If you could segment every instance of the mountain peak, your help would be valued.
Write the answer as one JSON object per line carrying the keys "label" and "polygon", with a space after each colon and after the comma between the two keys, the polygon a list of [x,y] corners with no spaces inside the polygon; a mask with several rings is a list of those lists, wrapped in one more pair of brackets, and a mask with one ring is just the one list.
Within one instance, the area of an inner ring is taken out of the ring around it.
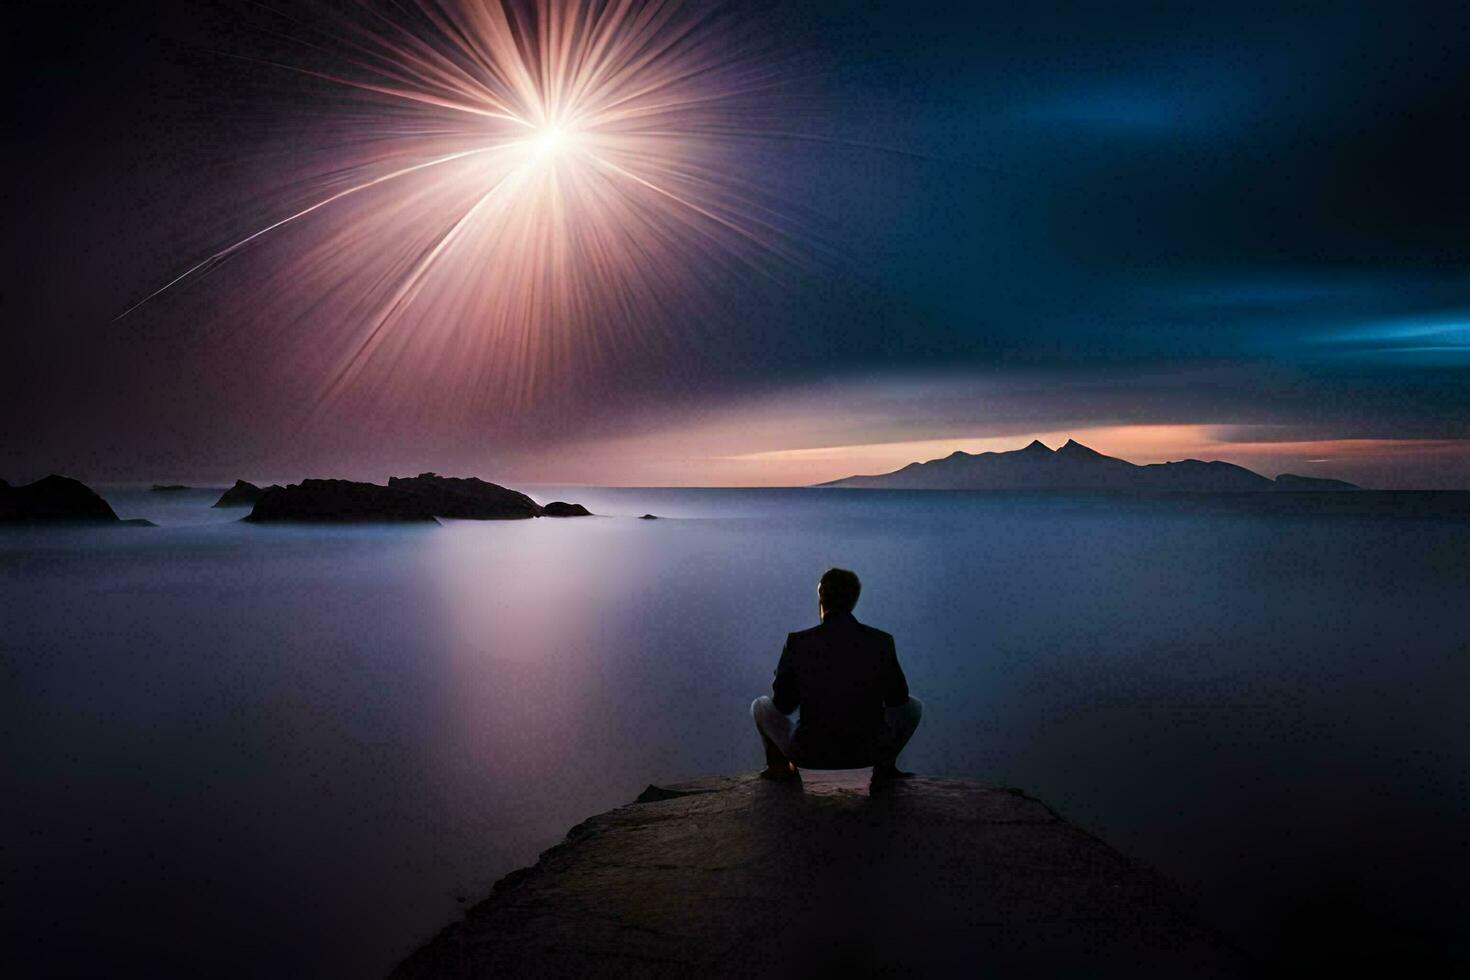
{"label": "mountain peak", "polygon": [[1072,456],[1101,457],[1103,455],[1095,450],[1069,438],[1065,444],[1057,450],[1057,453]]}
{"label": "mountain peak", "polygon": [[1051,449],[1039,440],[1034,440],[1022,450],[1022,452],[1039,452],[1052,453]]}

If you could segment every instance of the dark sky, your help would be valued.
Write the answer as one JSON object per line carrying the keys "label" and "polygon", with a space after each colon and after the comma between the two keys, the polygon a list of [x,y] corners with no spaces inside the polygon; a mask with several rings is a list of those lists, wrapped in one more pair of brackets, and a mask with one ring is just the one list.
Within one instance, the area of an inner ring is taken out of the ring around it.
{"label": "dark sky", "polygon": [[[842,475],[850,460],[910,455],[936,440],[987,440],[1066,432],[1138,459],[1179,457],[1174,448],[1389,486],[1470,486],[1470,54],[1470,9],[1464,5],[904,4],[771,5],[740,10],[771,47],[792,132],[834,141],[771,140],[749,156],[749,172],[809,230],[810,261],[764,286],[715,282],[722,314],[653,351],[610,353],[605,376],[510,415],[355,424],[302,433],[299,407],[312,397],[289,338],[231,329],[227,301],[280,290],[278,267],[225,262],[197,286],[118,323],[116,314],[250,225],[279,160],[328,160],[331,150],[301,137],[325,87],[230,56],[274,50],[280,18],[253,5],[42,3],[12,11],[5,34],[7,199],[0,354],[0,475],[18,480],[55,470],[97,480],[276,478],[434,468],[529,479],[599,482],[768,482]],[[841,447],[892,446],[869,457]],[[808,451],[821,466],[791,468]]]}

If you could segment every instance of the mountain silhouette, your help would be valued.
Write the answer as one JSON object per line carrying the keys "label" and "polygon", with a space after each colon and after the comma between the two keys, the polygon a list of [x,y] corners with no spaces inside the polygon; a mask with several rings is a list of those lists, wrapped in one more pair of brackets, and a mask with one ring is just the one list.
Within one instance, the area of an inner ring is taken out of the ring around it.
{"label": "mountain silhouette", "polygon": [[1071,439],[1056,451],[1036,440],[1020,450],[974,454],[959,451],[940,459],[912,463],[896,471],[880,475],[854,476],[818,485],[825,487],[889,489],[1003,489],[1140,491],[1163,490],[1205,492],[1236,491],[1318,491],[1355,490],[1360,488],[1344,481],[1282,474],[1274,480],[1237,465],[1220,461],[1189,460],[1141,465],[1102,454]]}

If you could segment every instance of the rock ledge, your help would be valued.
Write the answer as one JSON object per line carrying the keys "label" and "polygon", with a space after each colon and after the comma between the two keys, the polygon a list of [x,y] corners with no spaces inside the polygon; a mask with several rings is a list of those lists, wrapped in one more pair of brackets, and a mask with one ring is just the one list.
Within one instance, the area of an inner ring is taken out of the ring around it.
{"label": "rock ledge", "polygon": [[823,975],[835,969],[860,974],[1042,976],[1245,976],[1253,972],[1242,954],[1196,919],[1176,888],[1019,791],[959,779],[917,778],[869,793],[866,771],[809,774],[802,784],[771,784],[746,773],[645,789],[636,802],[593,817],[575,827],[533,867],[510,873],[481,903],[396,967],[394,977],[648,975],[707,976]]}

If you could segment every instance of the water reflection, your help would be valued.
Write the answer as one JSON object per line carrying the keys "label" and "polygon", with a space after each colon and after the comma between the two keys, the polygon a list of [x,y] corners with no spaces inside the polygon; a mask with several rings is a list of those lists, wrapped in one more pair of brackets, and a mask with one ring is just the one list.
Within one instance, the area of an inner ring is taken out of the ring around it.
{"label": "water reflection", "polygon": [[0,537],[0,647],[6,668],[0,715],[16,797],[6,878],[23,956],[47,956],[59,971],[86,972],[126,955],[181,976],[227,947],[240,975],[377,973],[454,915],[457,896],[476,896],[590,813],[631,800],[646,783],[758,766],[747,705],[767,687],[785,632],[815,623],[813,581],[831,563],[859,569],[866,584],[858,615],[891,631],[927,719],[904,759],[913,768],[1019,785],[1191,888],[1218,922],[1257,945],[1352,928],[1370,945],[1447,943],[1464,914],[1469,865],[1459,844],[1470,809],[1470,745],[1461,708],[1470,677],[1461,607],[1470,585],[1470,524],[1456,517],[1399,517],[1377,511],[1324,517],[1053,496],[581,490],[546,492],[616,517],[374,529],[253,528],[200,501],[110,495],[119,514],[157,520],[160,529],[28,532]]}

